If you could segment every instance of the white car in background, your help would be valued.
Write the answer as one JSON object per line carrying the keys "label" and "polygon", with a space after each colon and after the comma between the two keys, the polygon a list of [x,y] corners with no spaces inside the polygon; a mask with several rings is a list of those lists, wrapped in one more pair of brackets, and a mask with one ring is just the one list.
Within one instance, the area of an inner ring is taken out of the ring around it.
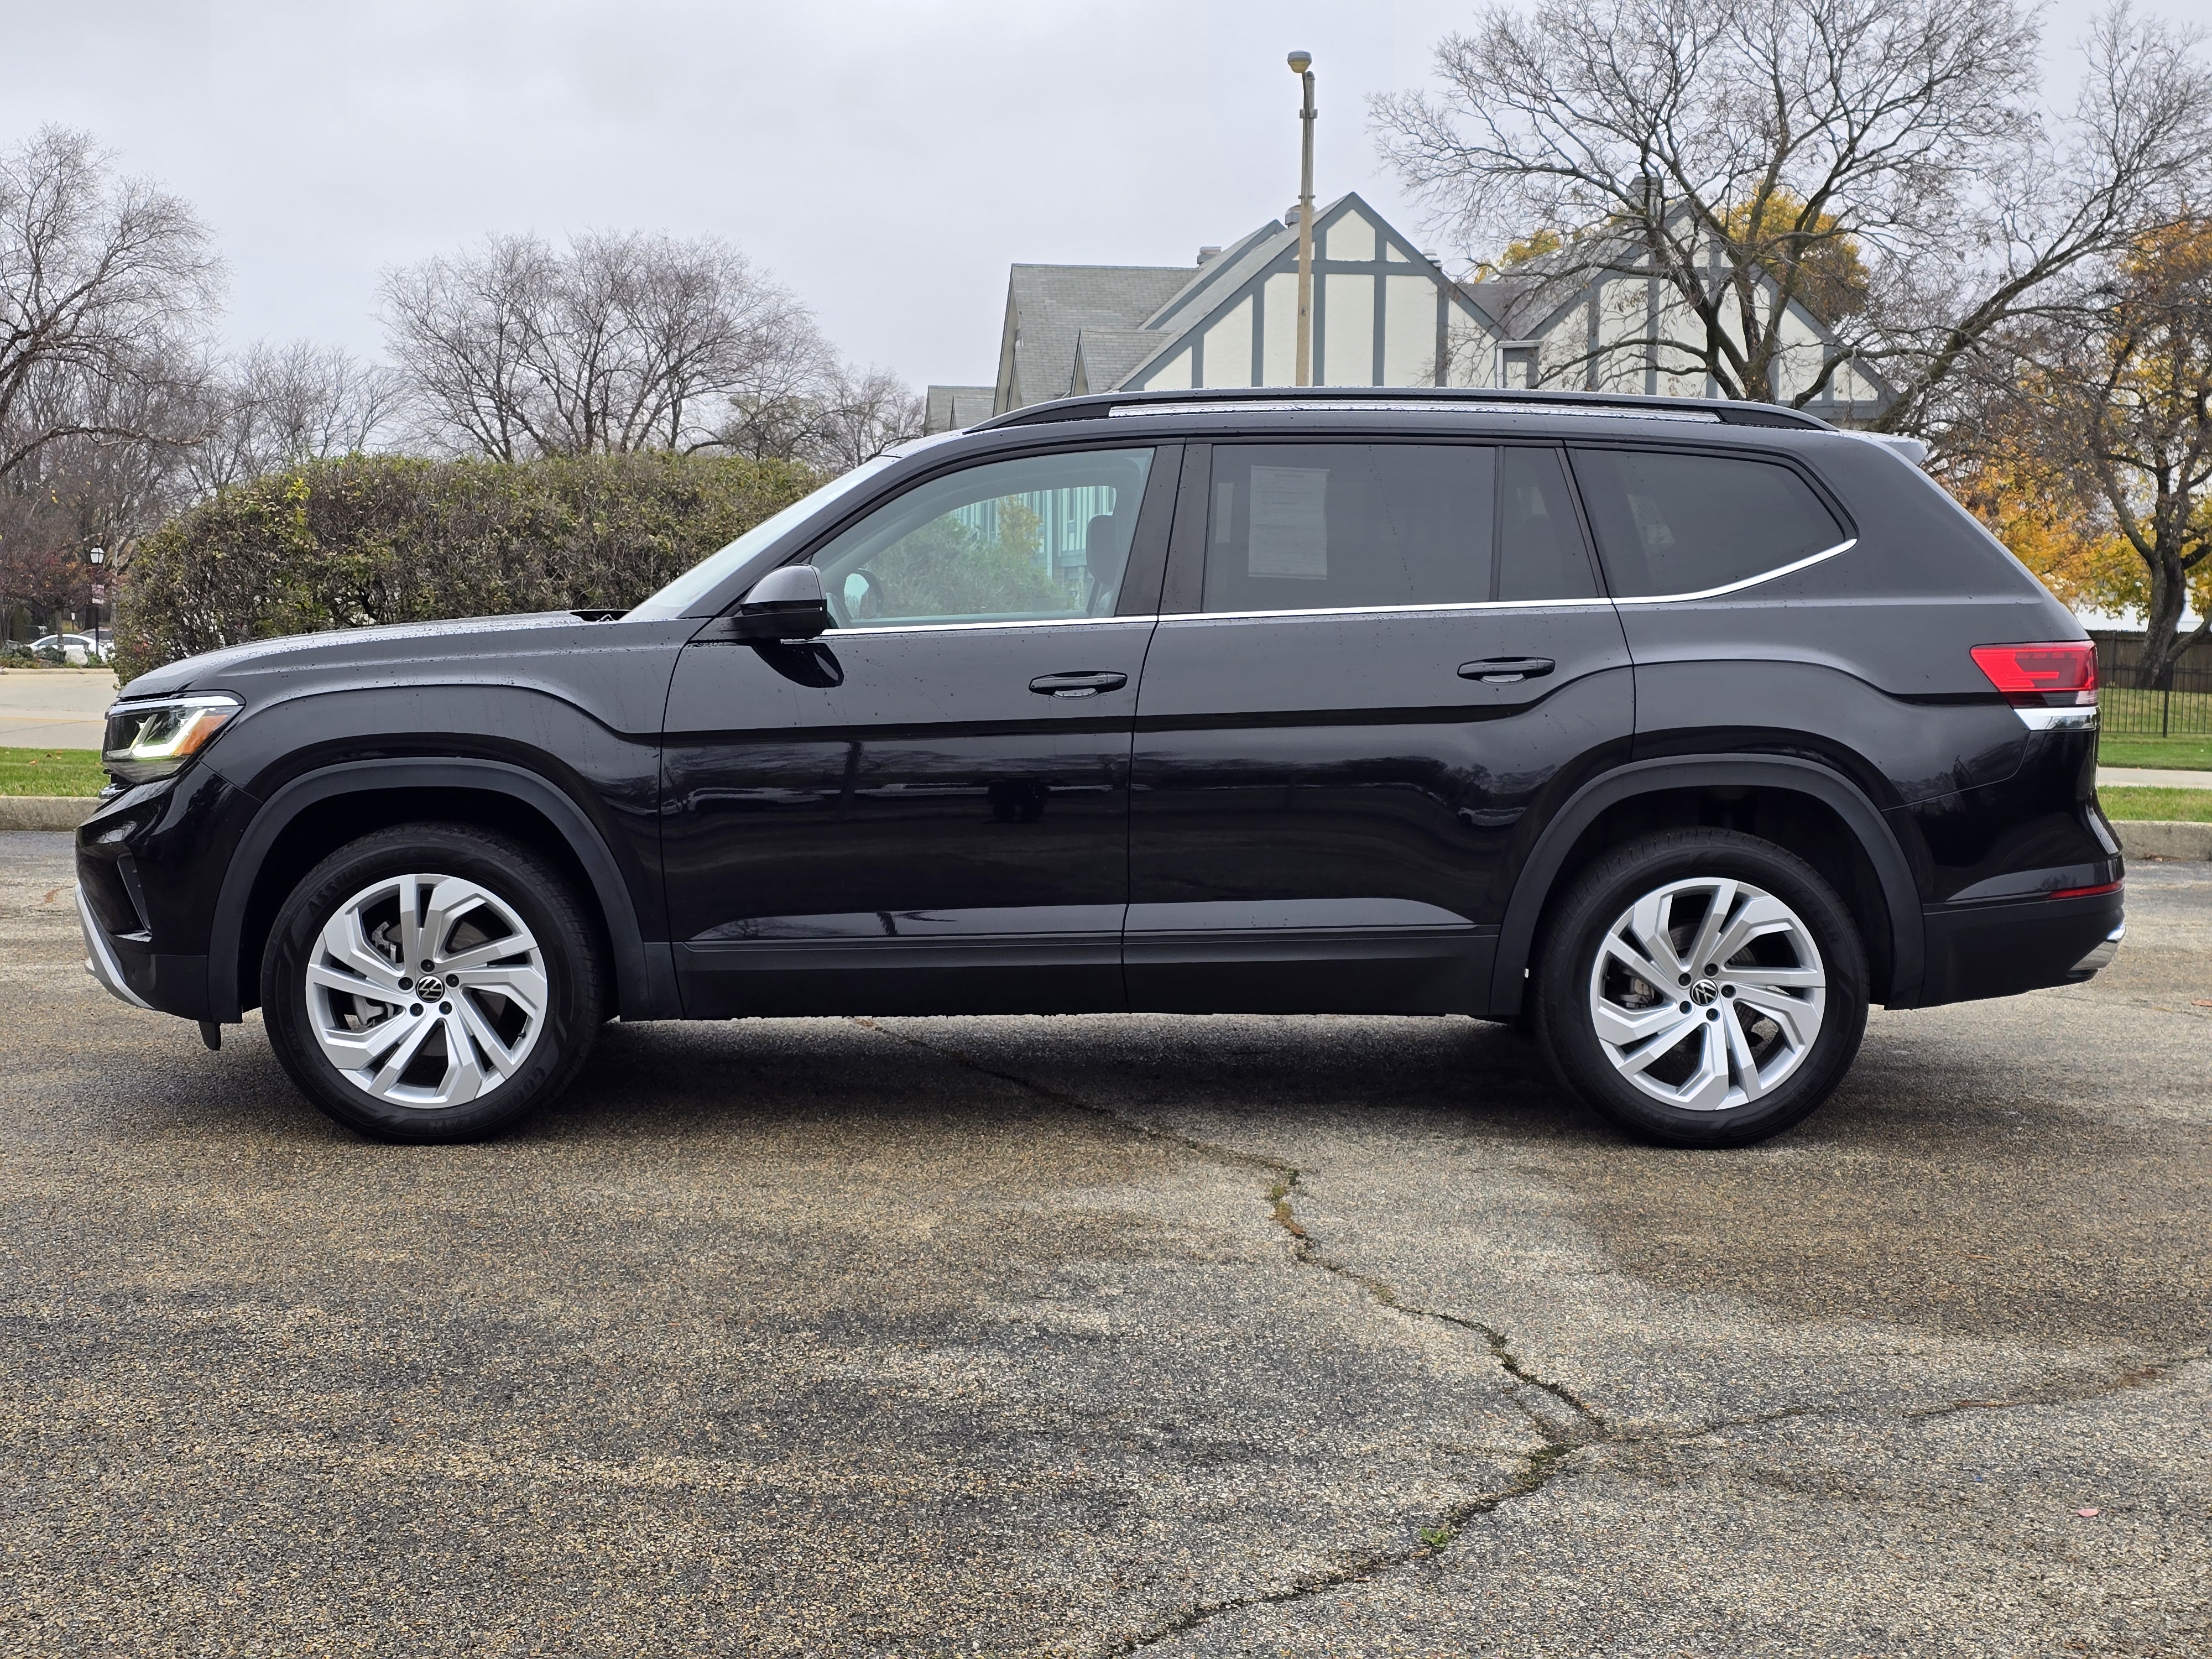
{"label": "white car in background", "polygon": [[74,666],[98,665],[107,662],[112,650],[112,639],[108,630],[102,629],[94,635],[75,633],[48,635],[31,641],[29,653],[44,660]]}

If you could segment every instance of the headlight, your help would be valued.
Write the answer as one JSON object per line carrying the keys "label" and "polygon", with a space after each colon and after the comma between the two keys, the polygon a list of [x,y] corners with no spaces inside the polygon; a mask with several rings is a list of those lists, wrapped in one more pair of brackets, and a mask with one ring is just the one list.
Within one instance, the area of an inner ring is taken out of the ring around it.
{"label": "headlight", "polygon": [[121,784],[134,785],[164,778],[181,769],[241,708],[240,698],[226,694],[212,692],[117,705],[108,712],[102,755],[103,767]]}

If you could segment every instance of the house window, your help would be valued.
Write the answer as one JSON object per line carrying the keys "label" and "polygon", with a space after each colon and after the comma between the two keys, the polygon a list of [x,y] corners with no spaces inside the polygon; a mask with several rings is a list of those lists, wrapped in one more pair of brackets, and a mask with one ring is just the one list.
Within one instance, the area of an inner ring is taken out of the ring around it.
{"label": "house window", "polygon": [[1502,387],[1534,388],[1538,386],[1537,343],[1531,341],[1506,341],[1499,345],[1498,386]]}

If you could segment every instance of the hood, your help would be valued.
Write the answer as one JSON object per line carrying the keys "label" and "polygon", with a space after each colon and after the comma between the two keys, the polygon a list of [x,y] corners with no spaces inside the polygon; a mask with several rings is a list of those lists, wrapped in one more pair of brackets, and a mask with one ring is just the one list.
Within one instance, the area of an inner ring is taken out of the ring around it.
{"label": "hood", "polygon": [[514,636],[594,627],[571,611],[550,611],[331,630],[255,641],[195,655],[148,672],[128,683],[118,696],[126,700],[188,691],[233,689],[232,679],[263,679],[294,668],[368,667],[449,659],[481,658],[488,652],[521,647],[526,641]]}

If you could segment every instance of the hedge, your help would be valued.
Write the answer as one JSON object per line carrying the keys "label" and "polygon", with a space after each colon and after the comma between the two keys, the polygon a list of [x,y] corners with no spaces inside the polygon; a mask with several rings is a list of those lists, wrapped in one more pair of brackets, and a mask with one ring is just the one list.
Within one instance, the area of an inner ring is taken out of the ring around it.
{"label": "hedge", "polygon": [[703,556],[817,485],[819,477],[796,463],[648,453],[550,459],[519,464],[363,455],[304,464],[222,491],[165,525],[138,550],[121,583],[114,636],[123,678],[191,654],[249,641],[323,629],[517,611],[632,605]]}

